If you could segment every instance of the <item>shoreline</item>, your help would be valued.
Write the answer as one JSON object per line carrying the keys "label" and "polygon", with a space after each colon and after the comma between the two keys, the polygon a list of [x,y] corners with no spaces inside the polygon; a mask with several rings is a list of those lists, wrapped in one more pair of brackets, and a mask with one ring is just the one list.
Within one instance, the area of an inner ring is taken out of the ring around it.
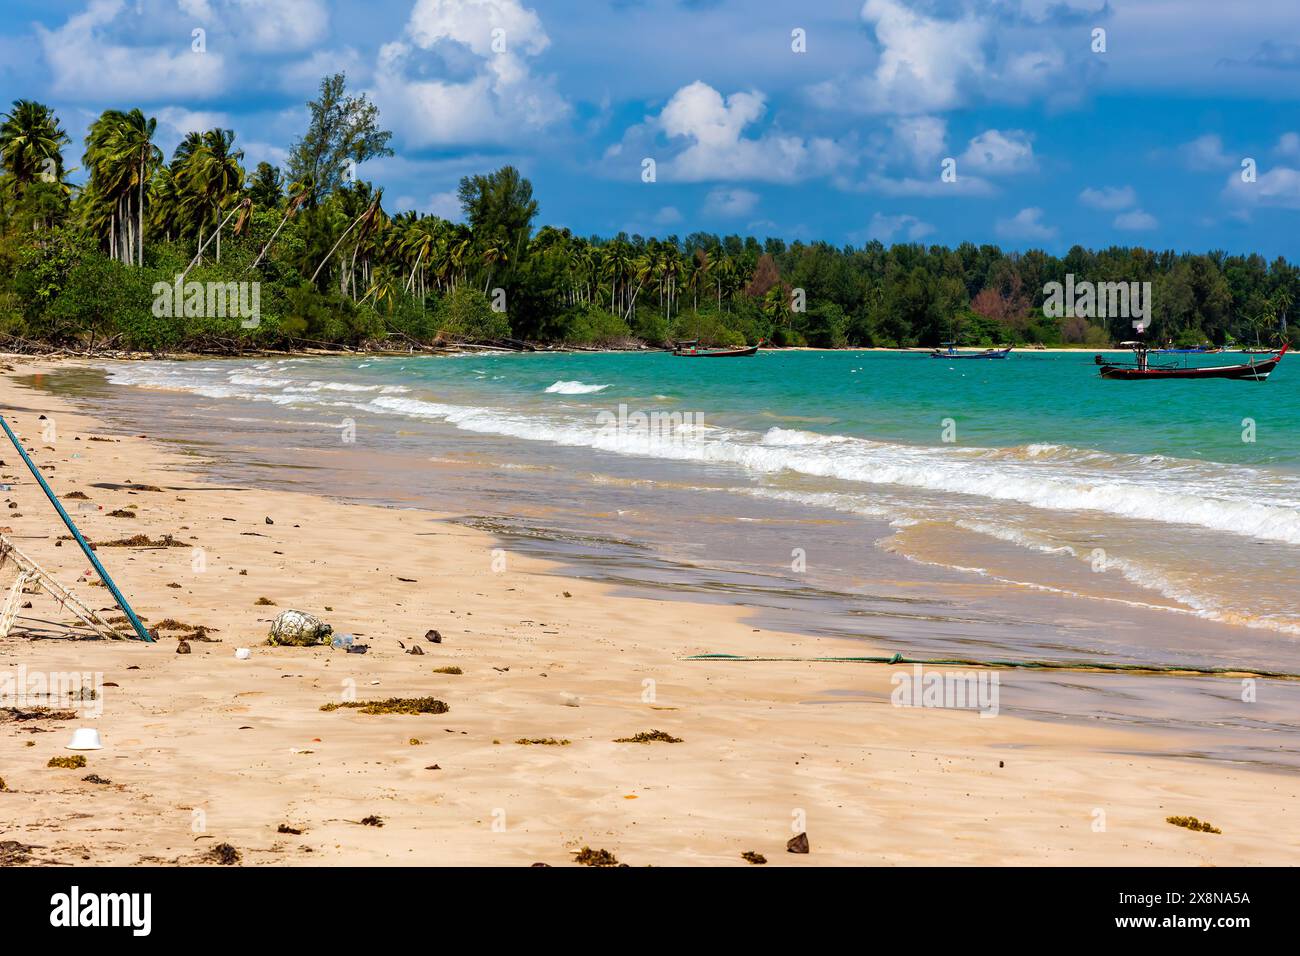
{"label": "shoreline", "polygon": [[[113,782],[99,786],[44,764],[63,750],[70,723],[0,719],[5,838],[41,846],[46,859],[92,863],[199,863],[206,846],[226,840],[244,852],[244,863],[563,864],[583,845],[608,849],[629,864],[744,864],[739,853],[756,849],[774,863],[1287,863],[1295,849],[1278,846],[1279,817],[1300,792],[1296,775],[1126,752],[1151,741],[1131,731],[1063,725],[949,709],[889,707],[892,669],[793,662],[734,665],[680,660],[693,652],[805,656],[863,652],[863,643],[755,629],[735,607],[617,595],[613,587],[559,574],[554,563],[507,551],[504,571],[492,573],[499,541],[436,514],[345,503],[302,492],[205,483],[200,466],[149,437],[90,442],[107,434],[102,420],[12,382],[62,363],[15,357],[0,384],[0,393],[59,496],[82,489],[94,508],[71,512],[92,541],[129,534],[174,535],[189,548],[98,552],[139,614],[219,628],[185,657],[167,636],[158,644],[0,639],[0,670],[101,671],[108,683],[100,726],[106,749],[89,755],[88,769]],[[23,548],[67,584],[86,570],[75,548],[54,548],[57,519],[26,473],[5,466],[21,514],[6,519]],[[370,643],[368,654],[264,646],[266,619],[284,607],[299,607]],[[442,716],[367,716],[352,711],[320,712],[350,679],[359,699],[435,694],[452,708]],[[806,814],[811,859],[780,852],[798,812]],[[1183,813],[1214,821],[1223,835],[1190,833],[1163,822]],[[655,729],[683,738],[680,744],[617,744],[613,739]],[[58,427],[53,445],[37,439],[42,409]],[[569,745],[520,746],[514,740],[553,737]],[[382,829],[353,823],[370,813],[384,818]],[[439,628],[444,643],[425,644],[425,629]],[[193,548],[203,548],[205,569],[194,572]],[[276,834],[280,823],[305,831],[291,838]],[[108,518],[110,510],[136,510],[136,519]],[[251,648],[251,661],[234,660],[237,645]],[[449,664],[463,668],[460,676],[433,674]]]}
{"label": "shoreline", "polygon": [[[613,348],[547,345],[540,345],[533,349],[430,347],[409,350],[308,348],[295,350],[255,349],[238,352],[185,352],[163,353],[119,351],[99,353],[64,353],[63,348],[44,353],[11,352],[0,349],[0,360],[20,359],[38,361],[82,360],[93,361],[176,361],[347,356],[358,357],[397,357],[414,356],[445,357],[478,355],[629,354],[670,352],[671,348],[647,345],[639,348]],[[808,346],[770,346],[759,346],[759,352],[817,352],[832,353],[877,352],[929,355],[941,346],[888,347],[866,346],[827,348]],[[1132,350],[1115,346],[1097,347],[1043,347],[1013,346],[1013,354],[1128,354]],[[962,351],[982,351],[989,346],[961,346]],[[1234,354],[1237,350],[1225,349],[1222,354]]]}

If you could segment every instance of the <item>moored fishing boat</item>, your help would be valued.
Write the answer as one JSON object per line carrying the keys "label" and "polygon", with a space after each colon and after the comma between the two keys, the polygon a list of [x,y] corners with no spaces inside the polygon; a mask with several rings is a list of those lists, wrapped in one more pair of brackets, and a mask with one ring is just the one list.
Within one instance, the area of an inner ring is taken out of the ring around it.
{"label": "moored fishing boat", "polygon": [[965,359],[1005,359],[1013,349],[1012,345],[1001,349],[991,348],[976,352],[958,352],[955,348],[955,343],[940,343],[947,346],[946,350],[937,349],[929,353],[930,358]]}
{"label": "moored fishing boat", "polygon": [[758,350],[759,344],[747,348],[723,350],[699,350],[695,344],[687,347],[676,347],[671,354],[678,357],[715,358],[753,356]]}
{"label": "moored fishing boat", "polygon": [[1120,344],[1134,350],[1136,358],[1135,365],[1122,365],[1107,361],[1100,355],[1095,356],[1095,363],[1100,366],[1100,374],[1103,378],[1124,380],[1187,379],[1206,379],[1215,378],[1260,381],[1265,381],[1289,349],[1289,343],[1284,345],[1271,358],[1257,362],[1253,359],[1243,364],[1204,367],[1169,365],[1150,365],[1148,358],[1149,351],[1143,342],[1126,342]]}

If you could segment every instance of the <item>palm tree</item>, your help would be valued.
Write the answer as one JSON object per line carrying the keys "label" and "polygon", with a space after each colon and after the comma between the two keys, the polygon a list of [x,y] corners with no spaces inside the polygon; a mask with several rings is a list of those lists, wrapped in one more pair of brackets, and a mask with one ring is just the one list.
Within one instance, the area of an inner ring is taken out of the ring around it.
{"label": "palm tree", "polygon": [[240,164],[244,151],[233,148],[234,130],[215,128],[202,133],[189,133],[178,147],[172,161],[172,174],[176,182],[183,219],[196,224],[199,237],[199,262],[206,243],[203,238],[206,224],[215,224],[215,259],[220,262],[222,210],[232,202],[241,199],[246,173]]}
{"label": "palm tree", "polygon": [[13,177],[15,194],[37,180],[62,183],[64,174],[62,147],[70,141],[52,108],[32,100],[15,100],[9,113],[4,114],[0,126],[0,164]]}
{"label": "palm tree", "polygon": [[146,185],[162,160],[161,152],[152,142],[156,127],[156,119],[147,117],[137,108],[127,113],[116,110],[107,110],[93,122],[87,134],[84,162],[91,175],[88,190],[91,224],[102,228],[106,221],[108,228],[107,241],[112,254],[124,263],[143,265],[144,202]]}
{"label": "palm tree", "polygon": [[502,235],[496,235],[488,238],[485,242],[481,252],[482,261],[488,268],[484,291],[485,296],[490,287],[493,274],[497,265],[501,263],[510,261],[510,255],[508,243]]}
{"label": "palm tree", "polygon": [[279,169],[266,162],[260,162],[249,184],[249,192],[253,201],[258,207],[270,209],[278,207],[284,192],[283,178]]}

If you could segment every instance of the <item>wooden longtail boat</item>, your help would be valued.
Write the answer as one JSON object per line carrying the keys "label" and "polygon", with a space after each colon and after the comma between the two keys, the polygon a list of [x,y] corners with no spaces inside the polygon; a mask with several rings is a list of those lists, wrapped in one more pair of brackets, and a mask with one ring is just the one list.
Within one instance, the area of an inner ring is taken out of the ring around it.
{"label": "wooden longtail boat", "polygon": [[1100,374],[1103,378],[1125,380],[1184,379],[1221,378],[1264,382],[1289,349],[1289,342],[1270,358],[1259,362],[1252,360],[1245,364],[1202,367],[1192,367],[1168,365],[1152,366],[1147,362],[1147,349],[1139,343],[1121,343],[1134,348],[1137,358],[1137,365],[1117,365],[1097,355],[1094,360],[1100,367]]}
{"label": "wooden longtail boat", "polygon": [[977,352],[957,352],[952,343],[943,343],[949,346],[946,350],[936,350],[929,353],[930,358],[945,359],[1006,359],[1014,347],[1008,347],[1001,349],[988,349]]}
{"label": "wooden longtail boat", "polygon": [[714,358],[752,356],[758,351],[759,345],[746,348],[726,350],[707,350],[701,351],[694,347],[673,349],[673,355],[679,357]]}

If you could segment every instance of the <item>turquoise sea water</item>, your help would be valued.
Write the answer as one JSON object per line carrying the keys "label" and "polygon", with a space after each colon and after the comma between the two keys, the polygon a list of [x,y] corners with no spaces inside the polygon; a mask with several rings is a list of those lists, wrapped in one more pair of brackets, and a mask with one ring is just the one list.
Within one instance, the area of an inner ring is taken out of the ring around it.
{"label": "turquoise sea water", "polygon": [[[505,468],[533,467],[571,473],[588,487],[594,510],[609,511],[601,483],[608,475],[710,491],[709,502],[691,507],[726,516],[758,501],[885,522],[895,533],[879,546],[914,561],[996,581],[1172,612],[1288,636],[1300,635],[1300,608],[1295,596],[1300,560],[1300,360],[1284,361],[1269,381],[1116,382],[1100,379],[1091,354],[1017,353],[1005,361],[950,361],[913,353],[795,351],[735,359],[685,359],[662,353],[616,353],[264,359],[232,362],[138,363],[110,366],[110,378],[121,384],[180,391],[293,416],[309,416],[320,428],[354,429],[396,452],[437,458],[472,450]],[[1231,353],[1191,358],[1197,364],[1232,364],[1245,358]]]}
{"label": "turquoise sea water", "polygon": [[[720,424],[758,429],[791,420],[808,431],[928,445],[941,445],[943,419],[955,419],[959,444],[1001,447],[1042,443],[1131,454],[1165,456],[1300,469],[1300,362],[1284,363],[1268,383],[1223,381],[1136,383],[1106,381],[1097,376],[1092,354],[1020,353],[1004,361],[947,361],[913,353],[827,352],[764,352],[748,360],[680,359],[661,353],[486,356],[416,363],[403,359],[372,360],[365,371],[372,380],[461,391],[479,398],[538,407],[546,388],[565,381],[601,390],[550,392],[576,407],[607,408],[621,401],[639,409],[688,409]],[[1234,364],[1247,358],[1229,353],[1191,358],[1192,365]],[[1242,441],[1243,420],[1256,421],[1256,441]]]}

